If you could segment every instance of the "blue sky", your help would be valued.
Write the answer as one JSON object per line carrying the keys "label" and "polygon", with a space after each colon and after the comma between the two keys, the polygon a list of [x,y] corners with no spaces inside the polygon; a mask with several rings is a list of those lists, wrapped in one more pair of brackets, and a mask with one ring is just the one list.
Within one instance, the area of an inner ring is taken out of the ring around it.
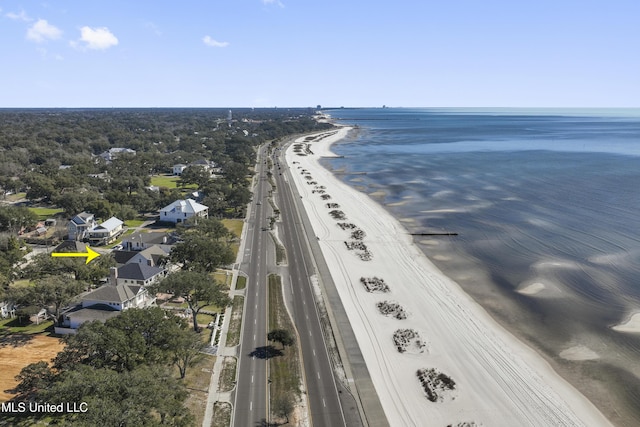
{"label": "blue sky", "polygon": [[384,1],[372,0],[210,0],[160,1],[0,0],[0,107],[260,107],[355,106],[454,107],[640,107],[640,0],[564,0],[560,1],[454,0],[449,1],[413,0]]}

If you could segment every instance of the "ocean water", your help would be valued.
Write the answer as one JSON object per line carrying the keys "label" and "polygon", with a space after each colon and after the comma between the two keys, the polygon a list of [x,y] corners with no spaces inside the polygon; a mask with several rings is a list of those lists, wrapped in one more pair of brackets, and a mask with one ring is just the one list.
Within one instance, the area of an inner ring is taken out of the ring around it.
{"label": "ocean water", "polygon": [[333,151],[345,158],[323,160],[342,180],[376,198],[413,233],[456,232],[458,236],[420,236],[415,239],[426,255],[502,324],[542,353],[561,374],[590,398],[618,425],[640,425],[640,334],[618,332],[611,328],[640,310],[640,109],[606,110],[518,109],[342,109],[327,112],[338,122],[358,126],[357,133],[333,146]]}

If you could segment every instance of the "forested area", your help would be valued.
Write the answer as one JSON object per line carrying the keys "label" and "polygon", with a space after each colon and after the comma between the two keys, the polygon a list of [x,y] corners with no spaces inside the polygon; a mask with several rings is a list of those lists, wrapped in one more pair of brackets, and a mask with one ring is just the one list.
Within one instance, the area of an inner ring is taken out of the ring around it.
{"label": "forested area", "polygon": [[[26,207],[62,208],[62,219],[66,220],[83,211],[91,212],[104,221],[113,215],[122,220],[130,220],[150,214],[184,196],[183,187],[187,186],[203,195],[200,201],[209,208],[209,216],[218,218],[243,217],[251,195],[249,187],[256,147],[262,143],[298,133],[324,129],[332,125],[313,121],[313,109],[233,109],[233,120],[228,120],[229,109],[45,109],[0,110],[0,284],[7,283],[11,267],[24,254],[15,238],[19,231],[37,224],[38,216]],[[199,167],[186,168],[178,183],[178,188],[167,186],[150,187],[152,176],[171,173],[173,164],[188,164],[199,160],[214,161],[219,171],[214,176]],[[120,153],[109,162],[99,155],[113,148],[135,149],[135,153]]]}
{"label": "forested area", "polygon": [[[295,133],[320,129],[331,125],[317,123],[312,119],[310,110],[233,110],[233,121],[227,121],[228,110],[218,109],[116,109],[112,110],[0,110],[0,192],[2,196],[23,191],[27,200],[49,203],[64,209],[69,216],[87,209],[100,217],[117,216],[122,219],[128,219],[141,212],[151,212],[175,200],[177,189],[163,189],[159,192],[148,190],[151,175],[171,172],[172,165],[204,159],[213,161],[221,168],[222,174],[215,180],[198,180],[197,175],[184,183],[195,183],[207,196],[205,202],[214,216],[243,215],[240,207],[248,202],[249,197],[246,178],[254,161],[254,148],[261,143]],[[109,163],[99,155],[112,148],[124,148],[135,150],[135,154],[123,153]]]}

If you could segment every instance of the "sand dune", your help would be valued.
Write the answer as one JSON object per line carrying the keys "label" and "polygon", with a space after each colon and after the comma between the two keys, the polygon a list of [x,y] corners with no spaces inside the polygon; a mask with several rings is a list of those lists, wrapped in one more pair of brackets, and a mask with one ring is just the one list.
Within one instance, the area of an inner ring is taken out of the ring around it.
{"label": "sand dune", "polygon": [[[441,273],[417,247],[401,224],[368,196],[348,187],[319,165],[318,158],[332,155],[330,145],[346,135],[348,128],[342,128],[337,134],[311,143],[313,155],[297,156],[291,148],[287,153],[287,161],[337,287],[388,419],[392,426],[443,426],[472,421],[481,426],[606,426],[610,424],[590,402],[553,371],[543,358],[502,328],[453,281]],[[455,381],[455,390],[443,390],[433,402],[428,399],[416,372],[433,368]],[[400,330],[413,330],[419,337],[421,347],[414,342],[406,344],[414,350],[401,352],[393,337]],[[361,278],[382,278],[389,291],[375,290],[369,293]],[[328,202],[337,203],[345,218],[337,221],[329,213]],[[352,224],[366,234],[361,240],[351,238],[354,229],[343,224]],[[305,176],[310,176],[323,190],[320,194]],[[363,253],[368,253],[373,259],[363,262]],[[385,302],[385,314],[378,305]]]}

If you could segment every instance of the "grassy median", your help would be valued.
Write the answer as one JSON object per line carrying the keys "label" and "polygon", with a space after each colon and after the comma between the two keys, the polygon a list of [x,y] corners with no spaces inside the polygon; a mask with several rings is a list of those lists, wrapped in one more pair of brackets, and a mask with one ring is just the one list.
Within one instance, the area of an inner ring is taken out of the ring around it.
{"label": "grassy median", "polygon": [[[299,401],[300,391],[300,380],[301,376],[298,344],[297,340],[292,346],[284,347],[277,343],[273,343],[274,347],[283,353],[274,357],[269,360],[270,396],[272,417],[282,418],[282,412],[277,409],[278,402],[288,401],[294,404]],[[269,331],[276,329],[283,329],[288,331],[296,338],[296,332],[285,306],[282,291],[281,278],[277,275],[269,275]]]}

